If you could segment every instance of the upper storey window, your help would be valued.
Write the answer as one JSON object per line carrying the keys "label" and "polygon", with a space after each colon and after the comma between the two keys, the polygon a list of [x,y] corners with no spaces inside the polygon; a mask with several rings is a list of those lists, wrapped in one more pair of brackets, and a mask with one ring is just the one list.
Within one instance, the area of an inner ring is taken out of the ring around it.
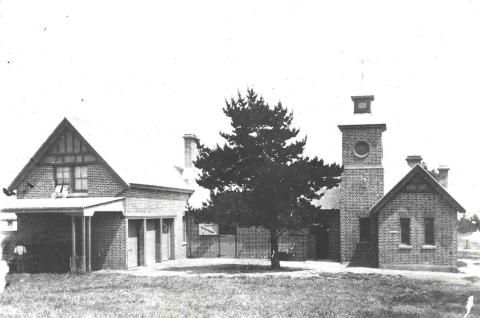
{"label": "upper storey window", "polygon": [[76,134],[72,131],[68,130],[64,130],[61,134],[50,148],[46,156],[42,159],[43,163],[56,164],[90,163],[95,161],[95,158],[91,151],[85,142]]}
{"label": "upper storey window", "polygon": [[88,166],[60,166],[56,168],[55,175],[56,187],[58,190],[58,192],[68,191],[72,190],[74,192],[88,192]]}
{"label": "upper storey window", "polygon": [[56,170],[56,185],[70,185],[70,167],[57,167]]}
{"label": "upper storey window", "polygon": [[76,166],[78,167],[74,167],[74,187],[76,191],[87,191],[88,189],[88,167],[86,166]]}

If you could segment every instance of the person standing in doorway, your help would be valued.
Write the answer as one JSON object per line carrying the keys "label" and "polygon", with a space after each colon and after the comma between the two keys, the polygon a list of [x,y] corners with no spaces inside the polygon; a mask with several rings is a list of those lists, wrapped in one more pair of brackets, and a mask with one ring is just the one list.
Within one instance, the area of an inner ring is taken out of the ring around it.
{"label": "person standing in doorway", "polygon": [[23,273],[25,270],[24,265],[25,259],[27,252],[27,250],[22,241],[18,241],[18,242],[14,249],[14,258],[16,266],[16,272],[19,273]]}

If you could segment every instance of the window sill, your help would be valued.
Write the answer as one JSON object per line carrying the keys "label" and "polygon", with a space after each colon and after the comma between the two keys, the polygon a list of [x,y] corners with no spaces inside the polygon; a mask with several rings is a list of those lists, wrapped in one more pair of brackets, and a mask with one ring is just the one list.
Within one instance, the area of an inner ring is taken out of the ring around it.
{"label": "window sill", "polygon": [[185,242],[184,242],[180,245],[185,246],[188,244]]}
{"label": "window sill", "polygon": [[88,193],[86,192],[77,192],[75,193],[69,193],[67,197],[71,198],[80,197],[87,197],[88,195]]}
{"label": "window sill", "polygon": [[402,244],[401,244],[397,247],[400,249],[406,250],[410,250],[414,248],[410,245]]}
{"label": "window sill", "polygon": [[433,250],[437,249],[437,246],[435,245],[422,245],[421,249],[424,250]]}
{"label": "window sill", "polygon": [[358,241],[357,244],[361,244],[366,245],[373,243],[370,241]]}

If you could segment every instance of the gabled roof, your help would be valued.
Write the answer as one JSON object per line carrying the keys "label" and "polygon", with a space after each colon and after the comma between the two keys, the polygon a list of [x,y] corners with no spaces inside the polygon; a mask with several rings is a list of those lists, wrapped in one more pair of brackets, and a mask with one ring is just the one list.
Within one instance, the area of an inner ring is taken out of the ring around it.
{"label": "gabled roof", "polygon": [[411,181],[414,176],[419,175],[423,177],[423,178],[433,189],[435,191],[454,208],[461,213],[466,213],[465,209],[449,194],[446,189],[437,182],[421,165],[417,164],[385,195],[370,209],[370,213],[376,213],[388,202],[410,181]]}
{"label": "gabled roof", "polygon": [[17,187],[19,182],[23,179],[34,166],[43,156],[47,151],[55,142],[58,136],[63,132],[65,128],[68,128],[79,135],[83,142],[85,142],[92,151],[97,158],[104,163],[119,180],[127,187],[127,184],[103,159],[95,150],[76,128],[65,118],[64,118],[50,135],[44,142],[12,182],[8,188],[11,191]]}
{"label": "gabled roof", "polygon": [[[179,172],[175,169],[173,164],[166,164],[162,158],[158,158],[157,151],[146,152],[144,148],[140,147],[144,142],[142,138],[133,139],[128,131],[118,131],[80,121],[73,121],[75,126],[68,120],[64,118],[31,158],[9,186],[9,190],[15,189],[20,181],[24,178],[33,167],[43,156],[57,138],[66,128],[70,129],[79,136],[92,151],[97,158],[120,182],[126,186],[135,187],[144,185],[158,188],[164,190],[187,192],[191,193],[193,190],[183,181]],[[165,155],[168,156],[168,151],[164,151]],[[96,150],[98,148],[102,155]]]}

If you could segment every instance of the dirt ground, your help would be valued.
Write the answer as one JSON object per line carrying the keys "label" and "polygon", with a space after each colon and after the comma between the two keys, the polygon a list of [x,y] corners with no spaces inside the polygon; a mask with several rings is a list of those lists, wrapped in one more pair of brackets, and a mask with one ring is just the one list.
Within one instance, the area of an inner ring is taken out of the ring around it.
{"label": "dirt ground", "polygon": [[402,276],[408,278],[439,281],[448,283],[469,284],[480,285],[480,262],[469,259],[459,259],[467,265],[459,268],[459,273],[450,273],[400,270],[390,270],[374,268],[353,267],[349,267],[345,264],[329,261],[285,261],[281,262],[282,270],[278,271],[270,271],[268,268],[270,264],[268,260],[255,259],[203,258],[201,259],[189,259],[173,260],[164,262],[150,266],[142,266],[127,270],[105,270],[98,272],[111,273],[121,273],[138,276],[149,276],[153,277],[164,276],[227,277],[244,276],[253,277],[257,276],[259,277],[271,275],[276,276],[303,277],[313,277],[321,275],[325,273],[341,273],[374,274],[396,276]]}

